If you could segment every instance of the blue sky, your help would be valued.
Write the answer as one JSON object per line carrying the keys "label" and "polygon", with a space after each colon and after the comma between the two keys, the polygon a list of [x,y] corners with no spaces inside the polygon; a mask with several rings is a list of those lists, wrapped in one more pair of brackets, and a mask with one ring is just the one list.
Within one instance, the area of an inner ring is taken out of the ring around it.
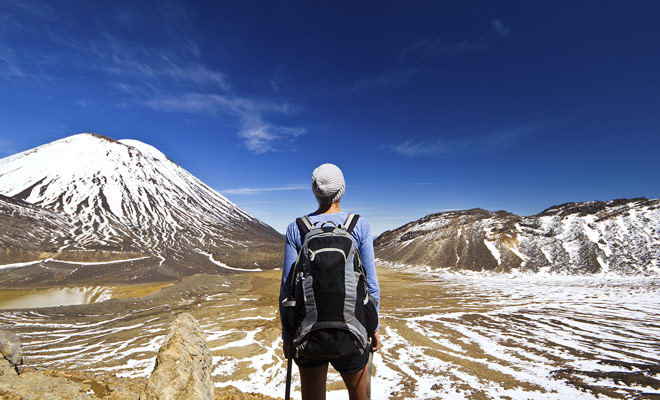
{"label": "blue sky", "polygon": [[660,3],[653,1],[508,1],[322,2],[262,1],[185,2],[165,1],[0,1],[0,158],[73,134],[90,131],[117,139],[132,138],[151,144],[249,212],[282,232],[290,220],[316,208],[310,188],[311,171],[322,162],[333,162],[343,169],[348,185],[341,207],[364,215],[378,234],[433,212],[478,207],[530,215],[558,203],[644,196],[659,197],[660,83]]}

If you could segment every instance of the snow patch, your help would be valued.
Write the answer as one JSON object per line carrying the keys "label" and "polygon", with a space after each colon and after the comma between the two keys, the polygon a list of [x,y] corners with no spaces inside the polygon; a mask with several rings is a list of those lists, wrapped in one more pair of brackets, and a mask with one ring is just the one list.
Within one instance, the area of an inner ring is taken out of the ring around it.
{"label": "snow patch", "polygon": [[493,256],[497,261],[498,265],[501,265],[502,261],[500,252],[497,248],[494,242],[493,242],[486,239],[485,238],[484,243],[486,246],[490,251]]}

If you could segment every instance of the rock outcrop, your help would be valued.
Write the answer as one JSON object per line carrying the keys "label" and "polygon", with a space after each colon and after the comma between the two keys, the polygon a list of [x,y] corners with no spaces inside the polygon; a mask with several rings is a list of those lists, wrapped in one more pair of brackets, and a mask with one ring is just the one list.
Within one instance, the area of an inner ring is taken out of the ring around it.
{"label": "rock outcrop", "polygon": [[23,354],[21,340],[17,335],[11,332],[3,330],[0,330],[0,352],[8,362],[12,364],[17,374],[20,374],[20,367],[23,363]]}
{"label": "rock outcrop", "polygon": [[12,365],[4,360],[0,359],[0,399],[9,400],[95,400],[99,399],[108,400],[138,400],[138,394],[144,386],[144,378],[119,378],[111,374],[99,375],[82,371],[64,370],[36,369],[32,367],[26,367],[20,376],[15,373]]}
{"label": "rock outcrop", "polygon": [[58,370],[32,366],[25,367],[20,375],[15,372],[16,366],[21,364],[23,359],[19,338],[13,333],[0,330],[0,350],[7,360],[0,358],[0,400],[136,400],[143,399],[159,400],[274,400],[271,397],[256,393],[244,393],[234,387],[214,388],[211,379],[211,353],[204,334],[198,323],[191,315],[186,313],[180,315],[173,323],[169,334],[166,338],[157,356],[157,364],[150,378],[122,378],[110,373],[95,373],[73,369],[64,369]]}
{"label": "rock outcrop", "polygon": [[203,331],[196,320],[189,313],[183,313],[173,322],[170,331],[157,355],[156,365],[146,385],[144,394],[140,396],[140,400],[184,400],[188,399],[209,400],[214,398],[214,391],[211,378],[212,356]]}

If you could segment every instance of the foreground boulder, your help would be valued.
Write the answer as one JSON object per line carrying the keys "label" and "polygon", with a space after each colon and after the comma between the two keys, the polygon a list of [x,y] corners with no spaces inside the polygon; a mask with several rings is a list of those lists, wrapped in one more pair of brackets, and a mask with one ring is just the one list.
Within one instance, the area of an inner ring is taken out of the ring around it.
{"label": "foreground boulder", "polygon": [[20,374],[20,367],[23,363],[23,354],[21,340],[17,335],[11,332],[3,330],[0,330],[0,352],[4,358],[12,364],[17,374]]}
{"label": "foreground boulder", "polygon": [[140,395],[140,400],[185,400],[189,399],[204,400],[215,398],[211,376],[212,356],[204,334],[197,321],[189,313],[183,313],[173,322],[170,331],[158,353],[155,367],[146,385],[144,394]]}

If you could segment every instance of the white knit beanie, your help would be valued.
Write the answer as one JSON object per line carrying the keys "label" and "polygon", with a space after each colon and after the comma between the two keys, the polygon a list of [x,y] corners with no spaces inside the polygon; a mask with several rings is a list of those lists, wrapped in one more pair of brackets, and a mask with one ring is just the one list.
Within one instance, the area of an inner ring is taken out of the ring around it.
{"label": "white knit beanie", "polygon": [[324,205],[331,204],[341,199],[345,191],[345,181],[341,170],[335,164],[325,163],[316,168],[313,172],[312,177],[312,190],[319,204]]}

